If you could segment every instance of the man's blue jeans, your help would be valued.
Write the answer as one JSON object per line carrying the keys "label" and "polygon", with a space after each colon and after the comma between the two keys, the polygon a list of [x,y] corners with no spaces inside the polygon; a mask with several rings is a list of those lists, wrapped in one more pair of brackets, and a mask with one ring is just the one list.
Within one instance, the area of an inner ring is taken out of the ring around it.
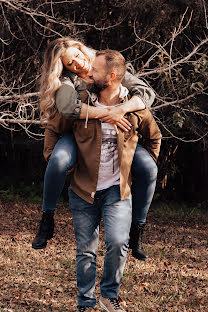
{"label": "man's blue jeans", "polygon": [[77,195],[69,187],[69,202],[72,213],[76,240],[77,244],[76,266],[77,270],[77,285],[79,293],[78,296],[78,305],[83,306],[94,306],[96,303],[96,298],[94,294],[96,275],[96,261],[99,233],[99,226],[102,216],[104,225],[105,235],[106,252],[104,264],[104,269],[100,284],[101,295],[106,298],[117,298],[119,289],[122,278],[127,255],[129,235],[132,215],[131,202],[131,198],[120,201],[120,186],[116,185],[104,190],[96,192],[93,204],[88,203]]}
{"label": "man's blue jeans", "polygon": [[[55,211],[57,202],[63,189],[66,177],[67,170],[72,168],[75,164],[77,147],[73,134],[69,134],[62,137],[57,143],[50,158],[45,174],[44,180],[43,203],[43,211],[47,211],[50,210]],[[148,211],[154,194],[157,176],[157,166],[147,150],[140,145],[137,145],[132,164],[132,174],[133,174],[132,191],[133,222],[136,224],[141,223],[145,223]]]}

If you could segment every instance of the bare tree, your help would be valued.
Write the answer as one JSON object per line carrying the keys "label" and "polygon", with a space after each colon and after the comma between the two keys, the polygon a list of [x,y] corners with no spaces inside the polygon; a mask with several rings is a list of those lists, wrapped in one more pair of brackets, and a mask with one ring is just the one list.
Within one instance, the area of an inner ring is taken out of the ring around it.
{"label": "bare tree", "polygon": [[[156,100],[152,109],[164,133],[164,137],[172,137],[186,142],[202,140],[206,142],[208,127],[207,114],[205,102],[207,97],[207,71],[208,67],[207,48],[208,38],[206,33],[207,27],[207,11],[206,2],[202,0],[200,6],[203,18],[201,22],[203,26],[199,37],[193,39],[189,34],[194,16],[194,11],[189,8],[185,9],[179,18],[175,22],[175,27],[170,29],[165,39],[153,40],[154,25],[150,30],[148,27],[141,29],[138,16],[132,14],[129,18],[125,9],[129,6],[133,13],[135,4],[132,0],[118,1],[103,13],[103,20],[98,17],[92,24],[88,19],[87,3],[79,17],[76,11],[84,3],[80,0],[64,1],[59,0],[41,1],[21,0],[0,0],[1,20],[0,44],[2,48],[0,64],[1,75],[0,90],[0,122],[3,127],[16,131],[23,130],[30,136],[34,138],[42,138],[43,132],[40,128],[38,105],[38,91],[37,87],[40,71],[42,52],[47,41],[62,36],[68,35],[85,38],[95,32],[100,34],[100,47],[109,46],[105,41],[105,35],[115,30],[120,33],[120,39],[123,35],[121,30],[126,20],[133,31],[129,41],[123,49],[115,45],[111,48],[117,48],[123,53],[136,69],[136,75],[152,85],[157,93]],[[16,48],[15,52],[9,47],[14,46],[14,42],[23,42],[25,49]],[[108,18],[119,9],[122,13],[118,21]],[[70,14],[70,19],[57,12],[67,9]],[[35,32],[39,35],[40,40],[32,40]],[[15,27],[11,22],[15,12]],[[26,24],[27,33],[23,27],[22,18]],[[161,16],[165,14],[164,9],[160,11]],[[181,49],[183,40],[187,44]],[[139,55],[136,51],[142,51]],[[147,3],[151,5],[151,0]]]}

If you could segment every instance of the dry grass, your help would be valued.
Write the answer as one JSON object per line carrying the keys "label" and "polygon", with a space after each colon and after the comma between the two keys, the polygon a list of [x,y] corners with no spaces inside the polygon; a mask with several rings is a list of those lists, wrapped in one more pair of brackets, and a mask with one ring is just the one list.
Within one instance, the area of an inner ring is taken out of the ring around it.
{"label": "dry grass", "polygon": [[[71,214],[67,206],[61,206],[57,209],[55,237],[48,244],[47,249],[38,251],[31,248],[31,242],[37,229],[38,221],[40,217],[40,205],[35,205],[19,203],[0,203],[0,290],[0,311],[17,312],[32,311],[63,312],[76,310],[76,303],[75,244]],[[128,258],[120,294],[127,311],[139,311],[143,312],[158,311],[176,311],[180,312],[191,311],[208,311],[208,302],[207,239],[207,218],[206,214],[186,215],[165,215],[160,211],[150,212],[145,237],[145,248],[149,255],[149,260],[145,262],[140,262],[131,257],[130,252]],[[96,293],[99,297],[99,281],[102,271],[104,246],[101,232],[98,261],[98,273]],[[97,304],[97,311],[101,311]]]}

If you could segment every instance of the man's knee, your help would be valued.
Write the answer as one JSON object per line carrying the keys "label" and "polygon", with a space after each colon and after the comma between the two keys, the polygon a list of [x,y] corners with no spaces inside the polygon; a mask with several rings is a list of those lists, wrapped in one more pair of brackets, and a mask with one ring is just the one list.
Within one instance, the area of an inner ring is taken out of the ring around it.
{"label": "man's knee", "polygon": [[120,249],[124,246],[128,246],[129,237],[129,233],[128,235],[122,235],[116,236],[118,235],[112,235],[110,238],[106,239],[106,243],[107,247],[114,249],[120,250],[118,249]]}

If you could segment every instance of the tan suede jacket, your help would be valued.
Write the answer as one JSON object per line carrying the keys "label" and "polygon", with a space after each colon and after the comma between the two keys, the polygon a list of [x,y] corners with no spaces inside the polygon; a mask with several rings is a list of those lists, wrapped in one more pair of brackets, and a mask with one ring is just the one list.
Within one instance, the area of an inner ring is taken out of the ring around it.
{"label": "tan suede jacket", "polygon": [[[97,185],[100,160],[102,136],[101,127],[101,121],[92,119],[88,121],[87,129],[85,126],[85,120],[76,120],[72,121],[66,119],[58,113],[53,119],[48,122],[45,132],[45,137],[44,156],[47,161],[59,137],[69,131],[73,131],[78,147],[78,160],[75,166],[72,179],[71,180],[71,187],[76,194],[89,203],[93,203]],[[157,160],[159,153],[161,141],[161,133],[150,111],[146,107],[146,109],[132,113],[127,114],[128,119],[132,125],[131,129],[128,133],[121,130],[120,129],[117,137],[118,147],[118,152],[120,167],[120,188],[121,200],[125,199],[130,195],[131,179],[131,166],[137,143],[139,142],[148,151],[155,161]]]}

